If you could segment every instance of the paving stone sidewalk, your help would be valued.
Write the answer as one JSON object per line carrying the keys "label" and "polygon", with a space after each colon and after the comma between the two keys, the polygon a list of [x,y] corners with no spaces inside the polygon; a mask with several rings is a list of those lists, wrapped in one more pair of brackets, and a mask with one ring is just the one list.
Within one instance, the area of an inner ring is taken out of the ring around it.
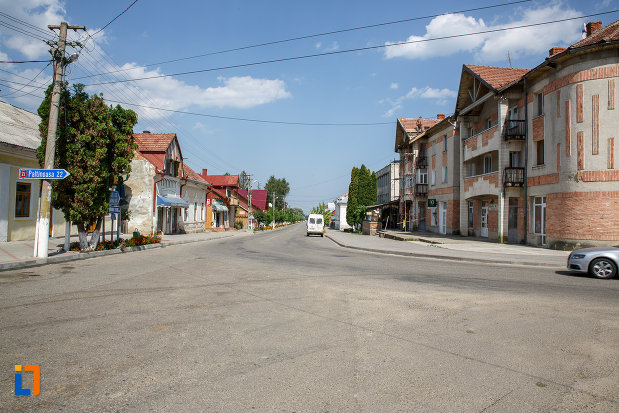
{"label": "paving stone sidewalk", "polygon": [[367,236],[331,230],[327,230],[325,235],[340,246],[360,250],[424,258],[430,258],[447,259],[457,261],[534,266],[557,268],[565,268],[569,251],[560,251],[521,245],[500,244],[472,239],[468,240],[464,237],[434,237],[430,234],[425,234],[421,237],[409,233],[411,241],[404,241],[376,236]]}

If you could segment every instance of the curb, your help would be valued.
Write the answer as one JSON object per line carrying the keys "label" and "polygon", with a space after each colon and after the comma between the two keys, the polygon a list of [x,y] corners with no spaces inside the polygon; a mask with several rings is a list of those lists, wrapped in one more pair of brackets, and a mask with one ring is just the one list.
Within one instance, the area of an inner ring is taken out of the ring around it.
{"label": "curb", "polygon": [[207,239],[170,241],[170,242],[151,244],[120,249],[106,250],[75,254],[63,256],[58,256],[7,263],[0,264],[0,272],[18,269],[36,267],[51,264],[82,260],[99,257],[127,253],[141,251],[158,248],[164,248],[169,246],[217,240],[228,238],[236,236],[234,233],[229,235]]}
{"label": "curb", "polygon": [[329,235],[325,234],[327,238],[328,238],[340,247],[378,253],[404,256],[422,258],[428,258],[460,262],[466,262],[492,264],[501,264],[538,267],[548,269],[552,269],[563,268],[556,265],[546,265],[535,262],[523,262],[506,260],[488,259],[483,259],[464,257],[449,256],[432,254],[427,254],[412,252],[405,252],[368,248],[351,246],[343,243],[335,239]]}

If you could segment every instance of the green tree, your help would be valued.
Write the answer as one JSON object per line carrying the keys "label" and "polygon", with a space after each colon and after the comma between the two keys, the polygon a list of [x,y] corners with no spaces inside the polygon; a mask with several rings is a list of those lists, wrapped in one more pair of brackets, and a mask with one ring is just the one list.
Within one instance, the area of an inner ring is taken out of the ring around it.
{"label": "green tree", "polygon": [[[60,112],[57,133],[55,160],[55,168],[64,168],[71,174],[67,178],[53,182],[52,207],[63,211],[66,220],[70,220],[77,225],[81,249],[96,248],[102,220],[109,210],[110,187],[122,184],[123,176],[131,172],[130,164],[136,147],[133,136],[133,127],[137,122],[137,113],[119,106],[108,107],[101,96],[95,95],[89,96],[81,84],[74,85],[72,94],[64,83],[61,89]],[[46,92],[46,96],[38,110],[41,120],[39,128],[42,139],[37,155],[40,163],[43,167],[52,90],[51,85]],[[96,223],[90,242],[87,238],[88,225]]]}
{"label": "green tree", "polygon": [[357,167],[353,167],[351,171],[351,180],[349,186],[348,199],[346,215],[346,222],[354,228],[357,223],[356,213],[356,209],[358,205],[358,194],[359,174],[359,170]]}
{"label": "green tree", "polygon": [[290,186],[284,177],[280,179],[276,178],[272,175],[268,180],[264,187],[268,191],[269,201],[273,202],[273,198],[275,200],[274,205],[275,210],[282,210],[286,208],[285,199],[290,191]]}
{"label": "green tree", "polygon": [[250,177],[244,170],[240,173],[239,177],[238,186],[241,189],[249,189],[249,185]]}
{"label": "green tree", "polygon": [[323,215],[324,224],[327,228],[330,224],[331,218],[331,211],[328,210],[328,207],[326,203],[322,202],[318,204],[318,206],[311,209],[310,213],[313,214],[319,214]]}

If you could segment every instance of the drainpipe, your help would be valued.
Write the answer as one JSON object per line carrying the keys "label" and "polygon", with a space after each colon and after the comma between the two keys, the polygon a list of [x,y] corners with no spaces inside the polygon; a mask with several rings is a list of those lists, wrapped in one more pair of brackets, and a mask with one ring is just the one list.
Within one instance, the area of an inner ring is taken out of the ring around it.
{"label": "drainpipe", "polygon": [[528,100],[527,79],[525,75],[524,80],[524,95],[525,117],[525,141],[524,174],[523,172],[524,180],[523,186],[524,190],[524,200],[523,204],[524,224],[524,240],[525,246],[528,241],[527,237],[529,225],[528,218],[528,188],[527,183],[528,161],[528,153],[529,155],[528,146],[529,139],[528,134]]}

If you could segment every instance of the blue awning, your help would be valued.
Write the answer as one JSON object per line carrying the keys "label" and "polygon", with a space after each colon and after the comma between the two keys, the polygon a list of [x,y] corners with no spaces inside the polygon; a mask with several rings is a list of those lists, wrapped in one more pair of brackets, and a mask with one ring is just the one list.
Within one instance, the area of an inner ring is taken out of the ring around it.
{"label": "blue awning", "polygon": [[156,202],[157,206],[166,207],[184,207],[182,208],[189,207],[188,202],[183,199],[178,197],[166,196],[157,195],[157,200]]}

